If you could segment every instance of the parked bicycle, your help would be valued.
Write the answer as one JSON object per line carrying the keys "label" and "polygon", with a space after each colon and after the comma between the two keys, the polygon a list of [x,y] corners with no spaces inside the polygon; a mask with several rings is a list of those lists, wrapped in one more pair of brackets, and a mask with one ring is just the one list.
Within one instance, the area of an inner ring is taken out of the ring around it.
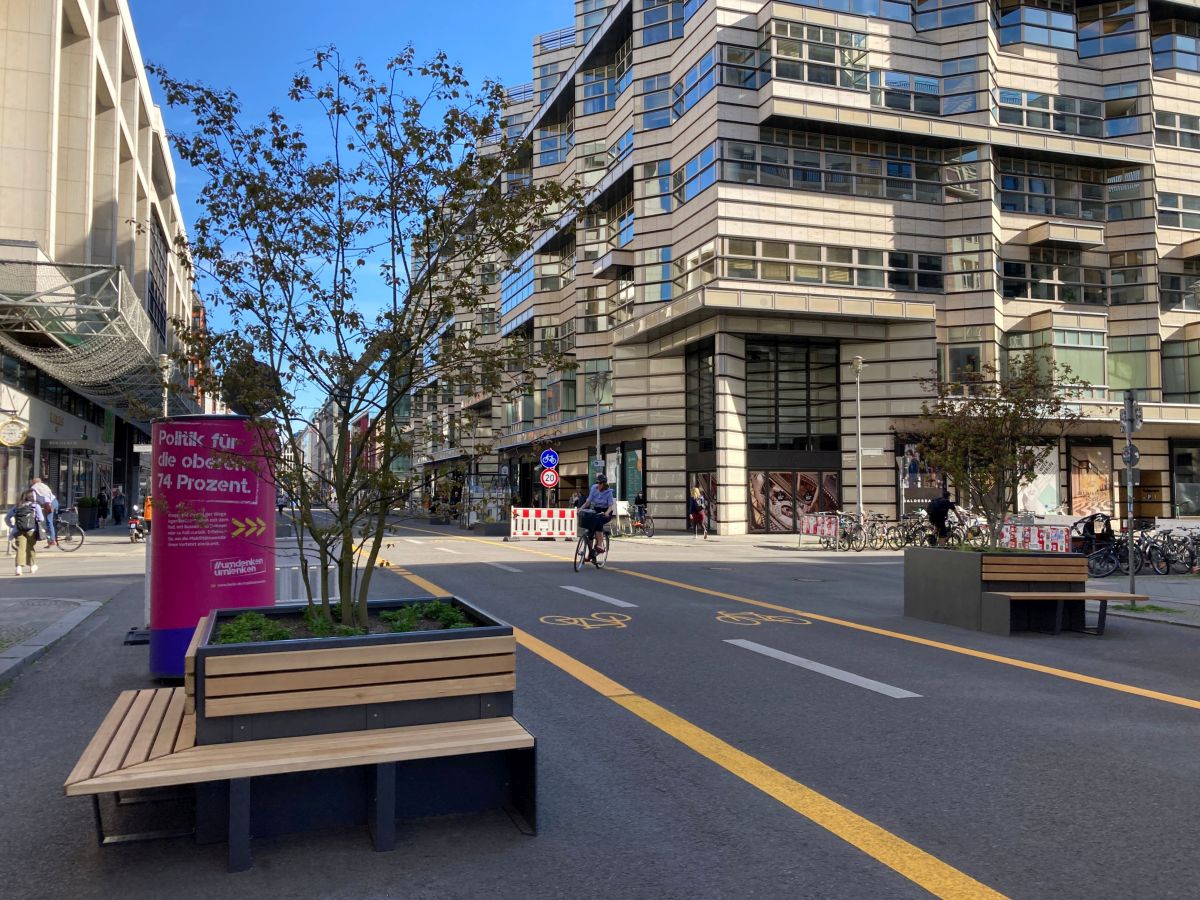
{"label": "parked bicycle", "polygon": [[72,552],[78,549],[84,543],[85,533],[78,523],[78,512],[76,507],[72,506],[65,509],[60,509],[54,523],[56,532],[55,541],[57,548],[65,552]]}

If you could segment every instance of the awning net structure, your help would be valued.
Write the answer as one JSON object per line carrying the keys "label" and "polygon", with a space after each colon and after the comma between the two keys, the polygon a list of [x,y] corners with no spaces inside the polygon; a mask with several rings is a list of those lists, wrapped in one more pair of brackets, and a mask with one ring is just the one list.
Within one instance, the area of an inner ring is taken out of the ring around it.
{"label": "awning net structure", "polygon": [[[141,425],[162,412],[162,377],[158,362],[163,345],[122,267],[0,260],[0,347],[90,399]],[[188,392],[171,391],[170,410],[173,415],[200,411]]]}

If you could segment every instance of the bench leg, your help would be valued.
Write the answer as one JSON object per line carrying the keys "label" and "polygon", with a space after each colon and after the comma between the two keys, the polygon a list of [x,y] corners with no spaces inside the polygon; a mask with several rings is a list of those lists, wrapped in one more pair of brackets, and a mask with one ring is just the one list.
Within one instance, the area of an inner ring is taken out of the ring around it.
{"label": "bench leg", "polygon": [[375,765],[369,777],[368,798],[368,826],[377,852],[391,851],[395,848],[396,834],[395,820],[396,802],[396,763],[383,763]]}
{"label": "bench leg", "polygon": [[251,782],[249,778],[229,779],[228,861],[228,872],[237,872],[249,870],[253,865],[250,843],[250,790]]}
{"label": "bench leg", "polygon": [[1054,623],[1052,633],[1055,634],[1060,634],[1063,626],[1064,610],[1064,602],[1058,599],[1055,603]]}
{"label": "bench leg", "polygon": [[511,795],[510,801],[504,808],[509,817],[524,835],[537,835],[537,810],[536,746],[530,748],[505,751],[508,757]]}
{"label": "bench leg", "polygon": [[1108,601],[1102,598],[1099,602],[1099,607],[1097,625],[1093,633],[1097,635],[1103,635],[1105,628],[1107,613],[1107,607]]}

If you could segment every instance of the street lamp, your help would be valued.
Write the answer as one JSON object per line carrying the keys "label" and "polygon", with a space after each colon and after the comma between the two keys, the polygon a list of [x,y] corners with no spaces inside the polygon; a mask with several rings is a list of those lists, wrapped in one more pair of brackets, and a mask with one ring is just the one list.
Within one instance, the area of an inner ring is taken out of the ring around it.
{"label": "street lamp", "polygon": [[864,359],[861,355],[855,355],[850,364],[854,372],[856,388],[856,452],[858,513],[860,522],[863,522],[864,512],[863,494],[864,490],[863,482],[862,463],[863,454],[862,447],[861,408],[861,373],[865,366]]}
{"label": "street lamp", "polygon": [[[595,372],[589,376],[589,383],[594,392],[596,405],[596,451],[595,460],[599,461],[601,457],[601,400],[603,392],[609,381],[609,372]],[[592,480],[599,473],[592,473]]]}

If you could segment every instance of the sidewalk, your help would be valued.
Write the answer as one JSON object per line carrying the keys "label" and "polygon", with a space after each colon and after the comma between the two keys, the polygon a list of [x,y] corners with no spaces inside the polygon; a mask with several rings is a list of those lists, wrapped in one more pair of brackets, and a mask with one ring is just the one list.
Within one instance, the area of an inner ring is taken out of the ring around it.
{"label": "sidewalk", "polygon": [[[124,525],[89,531],[78,551],[66,552],[40,545],[37,551],[38,573],[15,576],[15,555],[6,552],[0,553],[0,685],[8,681],[37,660],[50,646],[84,621],[120,592],[144,580],[146,544],[131,544]],[[146,624],[130,621],[130,627]]]}
{"label": "sidewalk", "polygon": [[[1121,609],[1114,610],[1114,603],[1109,606],[1109,615],[1154,621],[1200,628],[1200,576],[1171,576],[1141,575],[1136,578],[1135,584],[1136,592],[1150,597],[1149,603],[1138,604],[1138,611]],[[1118,576],[1088,581],[1089,588],[1118,593],[1128,592],[1128,576]]]}

